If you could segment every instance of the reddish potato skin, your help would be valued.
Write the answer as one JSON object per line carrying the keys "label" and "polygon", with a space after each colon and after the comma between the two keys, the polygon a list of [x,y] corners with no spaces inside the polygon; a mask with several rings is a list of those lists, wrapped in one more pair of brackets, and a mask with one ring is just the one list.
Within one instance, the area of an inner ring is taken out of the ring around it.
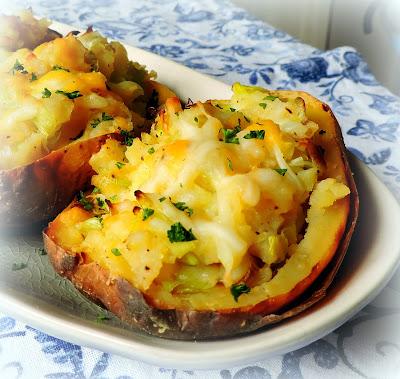
{"label": "reddish potato skin", "polygon": [[90,157],[97,152],[108,137],[102,136],[79,142],[75,142],[52,152],[46,156],[28,165],[8,170],[0,171],[0,215],[3,229],[16,229],[25,228],[35,225],[42,225],[50,219],[54,218],[73,198],[77,192],[89,182],[93,172],[89,162]]}
{"label": "reddish potato skin", "polygon": [[[83,254],[73,254],[58,246],[51,236],[51,223],[43,233],[44,245],[53,266],[60,275],[69,279],[78,289],[92,300],[99,303],[129,324],[153,335],[165,338],[184,340],[199,340],[229,337],[251,332],[299,314],[322,299],[337,272],[346,252],[357,221],[359,206],[358,194],[347,159],[340,128],[330,108],[308,94],[297,92],[299,96],[305,97],[306,102],[318,102],[322,109],[333,122],[334,143],[341,149],[337,159],[341,160],[347,183],[351,191],[350,196],[342,200],[349,211],[348,216],[338,233],[330,251],[318,264],[314,266],[310,275],[296,285],[289,293],[263,301],[251,307],[231,309],[219,311],[204,311],[169,309],[158,309],[152,305],[152,300],[147,298],[123,278],[111,278],[108,270],[93,262],[86,262]],[[278,91],[281,95],[290,94],[285,91]]]}

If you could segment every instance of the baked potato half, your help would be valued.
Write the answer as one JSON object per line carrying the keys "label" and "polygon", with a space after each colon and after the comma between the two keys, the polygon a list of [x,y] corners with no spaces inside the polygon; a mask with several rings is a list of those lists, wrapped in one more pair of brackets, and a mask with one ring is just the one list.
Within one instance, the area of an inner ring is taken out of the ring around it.
{"label": "baked potato half", "polygon": [[[3,220],[2,227],[11,228],[46,222],[57,215],[67,205],[90,178],[91,171],[88,161],[92,154],[98,151],[105,135],[118,134],[129,137],[149,128],[165,95],[174,93],[154,80],[156,73],[147,71],[144,66],[129,60],[125,49],[119,42],[110,42],[92,29],[82,34],[71,33],[64,37],[46,33],[48,24],[47,20],[35,20],[29,12],[24,12],[22,17],[4,16],[3,34],[0,38],[0,142],[0,216]],[[32,34],[26,33],[27,28]]]}
{"label": "baked potato half", "polygon": [[0,50],[13,51],[23,48],[32,49],[41,44],[57,38],[62,36],[59,33],[49,28],[51,23],[45,19],[36,19],[30,10],[23,10],[17,15],[0,15]]}
{"label": "baked potato half", "polygon": [[56,271],[73,282],[79,290],[127,322],[157,336],[176,339],[208,339],[245,333],[298,314],[323,297],[344,256],[354,229],[358,212],[358,195],[347,160],[339,125],[328,106],[305,92],[275,91],[235,84],[231,100],[214,100],[182,107],[178,98],[170,98],[149,133],[144,133],[128,147],[109,139],[89,161],[96,174],[92,178],[93,190],[83,193],[52,221],[43,233],[45,248]]}

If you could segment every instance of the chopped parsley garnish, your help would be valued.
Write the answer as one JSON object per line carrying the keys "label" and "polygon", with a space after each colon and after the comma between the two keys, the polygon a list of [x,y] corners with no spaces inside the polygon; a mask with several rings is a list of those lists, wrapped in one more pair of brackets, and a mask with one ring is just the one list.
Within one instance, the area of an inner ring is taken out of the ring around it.
{"label": "chopped parsley garnish", "polygon": [[237,109],[231,107],[229,108],[231,112],[235,112],[236,110]]}
{"label": "chopped parsley garnish", "polygon": [[273,170],[277,171],[276,172],[282,176],[285,176],[285,174],[287,171],[287,169],[278,168]]}
{"label": "chopped parsley garnish", "polygon": [[115,164],[118,169],[121,169],[124,165],[125,167],[125,163],[121,162],[116,162],[116,164]]}
{"label": "chopped parsley garnish", "polygon": [[44,248],[39,248],[38,250],[37,248],[38,255],[43,256],[47,255],[47,253]]}
{"label": "chopped parsley garnish", "polygon": [[99,208],[103,209],[104,208],[106,203],[105,202],[102,198],[98,197],[97,196],[96,200],[99,207]]}
{"label": "chopped parsley garnish", "polygon": [[98,119],[94,119],[91,123],[92,124],[90,124],[92,128],[96,128],[100,123],[101,122],[100,119],[96,118]]}
{"label": "chopped parsley garnish", "polygon": [[102,112],[102,115],[101,119],[97,118],[92,121],[90,125],[93,127],[91,128],[95,128],[101,123],[99,122],[108,121],[114,120],[114,117],[105,113],[106,112]]}
{"label": "chopped parsley garnish", "polygon": [[131,146],[132,146],[134,139],[134,138],[131,133],[131,132],[125,130],[121,130],[120,133],[123,138],[123,141],[121,143],[122,145]]}
{"label": "chopped parsley garnish", "polygon": [[60,70],[68,72],[70,72],[70,70],[66,68],[64,68],[58,65],[54,65],[56,66],[53,66],[52,70],[56,71]]}
{"label": "chopped parsley garnish", "polygon": [[267,104],[265,103],[259,103],[259,106],[263,108],[264,110],[266,108]]}
{"label": "chopped parsley garnish", "polygon": [[197,124],[199,120],[198,121],[198,117],[194,117],[194,120]]}
{"label": "chopped parsley garnish", "polygon": [[190,216],[193,214],[193,209],[188,206],[187,206],[185,202],[179,202],[175,203],[172,203],[176,208],[180,210],[185,212],[186,213]]}
{"label": "chopped parsley garnish", "polygon": [[263,140],[265,136],[265,130],[253,130],[251,131],[242,138],[249,139],[258,139]]}
{"label": "chopped parsley garnish", "polygon": [[222,110],[223,108],[221,105],[217,104],[214,106]]}
{"label": "chopped parsley garnish", "polygon": [[169,240],[171,243],[178,242],[192,241],[197,239],[196,238],[190,229],[188,230],[183,227],[183,225],[179,222],[172,224],[170,230],[167,231],[167,235]]}
{"label": "chopped parsley garnish", "polygon": [[112,248],[111,251],[114,256],[120,256],[122,255],[119,249],[117,248]]}
{"label": "chopped parsley garnish", "polygon": [[268,100],[273,101],[278,98],[278,96],[268,95],[264,97],[263,100]]}
{"label": "chopped parsley garnish", "polygon": [[84,96],[79,92],[81,91],[75,90],[77,91],[68,92],[60,90],[59,90],[54,91],[58,94],[61,94],[67,97],[67,98],[72,100]]}
{"label": "chopped parsley garnish", "polygon": [[51,92],[48,88],[44,88],[44,90],[42,92],[42,98],[49,98],[51,96]]}
{"label": "chopped parsley garnish", "polygon": [[246,294],[250,292],[252,290],[246,284],[242,283],[238,284],[235,284],[231,286],[230,291],[235,301],[236,302],[237,302],[239,297],[243,294]]}
{"label": "chopped parsley garnish", "polygon": [[143,208],[143,218],[142,220],[144,221],[150,217],[154,214],[154,210],[150,208]]}
{"label": "chopped parsley garnish", "polygon": [[166,197],[161,197],[160,199],[159,197],[159,202],[162,202],[166,200]]}
{"label": "chopped parsley garnish", "polygon": [[228,162],[228,165],[229,169],[233,171],[233,167],[232,162],[229,158],[227,158]]}
{"label": "chopped parsley garnish", "polygon": [[93,194],[97,194],[101,192],[99,188],[98,187],[94,187],[93,191],[92,192]]}
{"label": "chopped parsley garnish", "polygon": [[32,72],[30,81],[32,82],[37,80],[38,78],[36,74],[34,72],[33,74]]}
{"label": "chopped parsley garnish", "polygon": [[77,196],[77,198],[78,202],[82,205],[85,210],[89,211],[93,209],[93,204],[87,199],[82,191],[80,191]]}
{"label": "chopped parsley garnish", "polygon": [[221,129],[223,134],[223,140],[226,144],[227,143],[239,144],[239,138],[237,137],[237,133],[241,130],[239,126],[237,126],[233,129],[227,129],[223,128]]}
{"label": "chopped parsley garnish", "polygon": [[26,263],[19,262],[21,263],[13,263],[12,267],[12,271],[16,271],[24,269],[28,266],[27,265]]}
{"label": "chopped parsley garnish", "polygon": [[244,115],[243,115],[245,120],[249,123],[252,121],[247,117]]}
{"label": "chopped parsley garnish", "polygon": [[155,151],[154,147],[152,147],[147,150],[148,154],[153,154]]}
{"label": "chopped parsley garnish", "polygon": [[23,65],[17,60],[16,60],[12,69],[13,74],[15,74],[15,72],[19,72],[23,74],[27,74],[28,73],[25,69]]}
{"label": "chopped parsley garnish", "polygon": [[94,219],[97,219],[101,226],[103,225],[103,217],[98,215],[94,217],[96,218]]}
{"label": "chopped parsley garnish", "polygon": [[99,314],[98,316],[97,314],[96,321],[97,323],[101,323],[105,321],[111,320],[112,319],[107,316],[103,314]]}
{"label": "chopped parsley garnish", "polygon": [[102,112],[102,116],[101,121],[109,121],[114,120],[114,117],[104,112]]}

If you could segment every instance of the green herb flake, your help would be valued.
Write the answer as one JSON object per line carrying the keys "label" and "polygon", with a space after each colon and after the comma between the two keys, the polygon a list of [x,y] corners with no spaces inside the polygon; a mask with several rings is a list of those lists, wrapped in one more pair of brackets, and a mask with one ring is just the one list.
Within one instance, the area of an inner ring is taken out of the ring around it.
{"label": "green herb flake", "polygon": [[101,121],[97,118],[97,119],[92,120],[92,121],[90,125],[92,128],[95,128],[99,125]]}
{"label": "green herb flake", "polygon": [[52,70],[55,71],[61,71],[59,70],[63,71],[70,72],[70,70],[66,68],[64,68],[58,65],[56,65],[52,67]]}
{"label": "green herb flake", "polygon": [[184,228],[184,226],[179,222],[172,224],[170,230],[167,231],[167,235],[169,240],[171,243],[180,242],[191,241],[196,240],[196,238],[192,232],[192,228],[188,230]]}
{"label": "green herb flake", "polygon": [[179,202],[175,203],[172,203],[176,208],[180,210],[185,212],[186,213],[190,216],[193,214],[193,209],[188,206],[187,206],[185,202]]}
{"label": "green herb flake", "polygon": [[109,121],[114,120],[114,117],[110,115],[106,114],[108,113],[103,112],[102,115],[101,119],[97,118],[93,120],[92,121],[90,125],[93,127],[91,128],[96,128],[101,122],[105,121]]}
{"label": "green herb flake", "polygon": [[13,263],[12,267],[12,271],[18,271],[26,268],[28,264],[20,262],[18,263]]}
{"label": "green herb flake", "polygon": [[227,143],[239,144],[239,138],[237,137],[237,133],[241,130],[239,126],[237,126],[233,129],[227,129],[223,128],[221,129],[223,134],[223,140],[226,144]]}
{"label": "green herb flake", "polygon": [[158,199],[160,203],[161,202],[162,202],[166,200],[166,197],[162,197]]}
{"label": "green herb flake", "polygon": [[223,108],[221,105],[217,104],[214,106],[222,110]]}
{"label": "green herb flake", "polygon": [[278,96],[268,95],[264,97],[263,100],[266,100],[273,101],[278,98]]}
{"label": "green herb flake", "polygon": [[229,169],[233,171],[233,167],[232,162],[229,158],[227,158],[228,164]]}
{"label": "green herb flake", "polygon": [[89,211],[93,209],[93,204],[87,199],[82,191],[80,191],[77,196],[77,198],[78,202],[82,205],[85,210]]}
{"label": "green herb flake", "polygon": [[103,314],[99,314],[98,316],[97,314],[96,321],[98,323],[103,323],[104,321],[108,321],[112,319],[107,316]]}
{"label": "green herb flake", "polygon": [[235,284],[231,286],[230,291],[236,303],[237,301],[238,303],[238,298],[243,294],[245,294],[250,293],[251,289],[250,287],[243,283],[239,283],[241,284]]}
{"label": "green herb flake", "polygon": [[111,251],[114,256],[121,256],[122,254],[118,248],[112,248]]}
{"label": "green herb flake", "polygon": [[25,69],[23,65],[17,60],[16,60],[13,66],[12,71],[14,75],[16,73],[14,72],[19,72],[23,74],[27,74],[28,73]]}
{"label": "green herb flake", "polygon": [[245,120],[249,123],[252,121],[247,117],[248,116],[243,115]]}
{"label": "green herb flake", "polygon": [[121,143],[122,145],[131,146],[132,146],[134,139],[134,138],[131,133],[131,132],[125,130],[121,130],[120,133],[123,138],[123,141]]}
{"label": "green herb flake", "polygon": [[259,103],[259,106],[263,108],[264,110],[266,108],[267,104],[265,103]]}
{"label": "green herb flake", "polygon": [[154,214],[154,210],[150,208],[143,208],[143,216],[142,220],[144,221],[150,217]]}
{"label": "green herb flake", "polygon": [[276,172],[282,176],[286,176],[285,175],[287,171],[287,169],[278,168],[273,170],[277,171]]}
{"label": "green herb flake", "polygon": [[118,169],[120,169],[125,166],[125,163],[121,162],[116,162],[116,164],[115,164]]}
{"label": "green herb flake", "polygon": [[100,209],[104,209],[106,204],[105,202],[102,198],[98,197],[96,199],[98,205]]}
{"label": "green herb flake", "polygon": [[197,124],[199,120],[198,121],[198,117],[194,117],[194,120]]}
{"label": "green herb flake", "polygon": [[101,121],[110,121],[114,120],[114,117],[104,112],[102,112],[102,116]]}
{"label": "green herb flake", "polygon": [[49,98],[51,96],[51,92],[48,88],[44,88],[42,92],[42,98]]}
{"label": "green herb flake", "polygon": [[97,194],[101,192],[101,191],[98,187],[94,187],[93,192],[92,190],[92,194]]}
{"label": "green herb flake", "polygon": [[253,130],[251,131],[242,138],[249,139],[258,139],[263,140],[265,137],[265,130]]}
{"label": "green herb flake", "polygon": [[38,78],[36,74],[35,73],[31,73],[31,77],[30,81],[32,82],[37,80]]}
{"label": "green herb flake", "polygon": [[68,92],[60,90],[59,90],[54,91],[58,94],[60,94],[66,96],[67,98],[72,100],[84,96],[79,92],[81,91],[75,90],[77,91]]}
{"label": "green herb flake", "polygon": [[148,154],[153,154],[155,151],[154,147],[152,147],[147,150]]}
{"label": "green herb flake", "polygon": [[229,108],[231,112],[235,112],[236,110],[237,109],[231,107]]}
{"label": "green herb flake", "polygon": [[47,253],[44,248],[41,248],[37,249],[37,252],[39,256],[43,256],[47,255]]}

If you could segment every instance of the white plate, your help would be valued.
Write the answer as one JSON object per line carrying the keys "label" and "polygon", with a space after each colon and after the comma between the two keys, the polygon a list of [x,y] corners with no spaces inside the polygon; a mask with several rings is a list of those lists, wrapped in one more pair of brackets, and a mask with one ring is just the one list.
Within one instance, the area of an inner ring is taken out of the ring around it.
{"label": "white plate", "polygon": [[[75,291],[70,283],[56,275],[48,262],[47,256],[40,256],[35,250],[42,246],[40,236],[21,236],[14,238],[0,239],[0,310],[17,318],[49,334],[74,343],[141,360],[159,366],[186,369],[226,368],[265,359],[269,356],[299,348],[327,334],[342,324],[375,297],[388,281],[396,268],[400,257],[400,234],[397,229],[400,224],[400,208],[392,195],[367,167],[355,158],[350,158],[360,196],[361,210],[358,225],[347,255],[332,287],[323,301],[295,318],[247,336],[216,341],[198,342],[171,341],[150,336],[125,326],[114,317],[109,321],[99,324],[95,320],[101,310]],[[208,98],[229,98],[231,89],[226,85],[168,60],[136,48],[126,47],[131,58],[145,64],[158,72],[160,80],[170,86],[183,98],[190,97],[194,100],[204,100]],[[12,264],[21,262],[28,264],[27,268],[12,272]],[[55,23],[56,30],[67,33],[71,28]]]}

